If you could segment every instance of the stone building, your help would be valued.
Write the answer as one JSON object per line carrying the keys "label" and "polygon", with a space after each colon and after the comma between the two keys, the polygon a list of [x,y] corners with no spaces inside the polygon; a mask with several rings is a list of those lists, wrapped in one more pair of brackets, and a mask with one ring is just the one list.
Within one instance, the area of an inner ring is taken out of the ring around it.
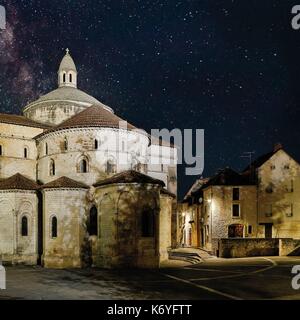
{"label": "stone building", "polygon": [[176,237],[176,226],[172,225],[174,221],[177,187],[177,157],[176,148],[158,139],[152,139],[150,135],[119,118],[112,109],[77,88],[77,68],[68,50],[58,70],[58,88],[26,106],[23,110],[24,116],[4,114],[0,114],[0,255],[4,262],[17,263],[39,264],[53,268],[80,267],[88,265],[107,267],[129,266],[140,267],[159,267]]}
{"label": "stone building", "polygon": [[202,247],[210,251],[216,252],[219,239],[234,238],[287,238],[300,239],[300,184],[300,166],[278,143],[273,151],[260,157],[241,173],[236,172],[229,168],[221,170],[214,176],[208,179],[201,179],[196,181],[179,207],[180,224],[178,230],[181,245]]}
{"label": "stone building", "polygon": [[288,154],[283,148],[281,144],[277,144],[272,152],[266,154],[254,161],[250,167],[246,168],[244,173],[247,174],[252,171],[254,173],[258,190],[257,194],[258,212],[258,237],[275,238],[291,238],[300,239],[300,164]]}

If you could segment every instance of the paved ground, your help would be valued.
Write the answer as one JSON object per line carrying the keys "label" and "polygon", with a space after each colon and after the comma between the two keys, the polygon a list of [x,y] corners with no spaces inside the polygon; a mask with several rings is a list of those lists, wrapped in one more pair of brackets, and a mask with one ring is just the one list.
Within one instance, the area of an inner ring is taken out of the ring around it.
{"label": "paved ground", "polygon": [[272,257],[270,258],[254,258],[225,260],[221,259],[209,259],[201,263],[188,266],[181,262],[175,262],[158,271],[150,270],[104,270],[100,269],[80,270],[51,270],[38,267],[7,267],[7,290],[0,290],[0,299],[129,299],[256,299],[300,299],[300,291],[293,290],[291,286],[292,275],[291,270],[294,265],[300,265],[300,257],[289,258],[285,257]]}

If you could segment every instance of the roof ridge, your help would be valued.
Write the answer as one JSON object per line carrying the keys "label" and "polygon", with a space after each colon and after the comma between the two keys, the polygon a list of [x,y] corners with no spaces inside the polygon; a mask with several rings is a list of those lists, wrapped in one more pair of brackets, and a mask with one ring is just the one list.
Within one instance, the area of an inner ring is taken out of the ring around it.
{"label": "roof ridge", "polygon": [[77,181],[66,176],[62,176],[41,186],[42,189],[51,188],[81,188],[88,189],[89,187],[89,186],[79,181]]}
{"label": "roof ridge", "polygon": [[[120,128],[119,123],[126,120],[124,120],[115,114],[109,111],[100,104],[95,104],[81,111],[70,118],[66,120],[57,126],[53,127],[37,136],[36,139],[43,135],[55,131],[73,128],[92,127],[97,127],[116,128],[116,129]],[[127,122],[127,129],[131,130],[138,129],[131,124]]]}
{"label": "roof ridge", "polygon": [[4,113],[0,113],[0,123],[4,123],[17,125],[24,126],[34,127],[44,129],[50,128],[50,126],[45,124],[40,123],[26,117],[27,116],[14,114]]}
{"label": "roof ridge", "polygon": [[35,181],[26,177],[19,173],[17,173],[13,175],[0,181],[0,190],[13,190],[11,189],[20,190],[37,190],[41,187]]}
{"label": "roof ridge", "polygon": [[105,185],[119,183],[141,183],[158,184],[162,186],[163,188],[166,184],[161,180],[153,178],[147,175],[134,170],[128,170],[116,174],[112,176],[98,182],[93,185],[95,187],[103,186]]}

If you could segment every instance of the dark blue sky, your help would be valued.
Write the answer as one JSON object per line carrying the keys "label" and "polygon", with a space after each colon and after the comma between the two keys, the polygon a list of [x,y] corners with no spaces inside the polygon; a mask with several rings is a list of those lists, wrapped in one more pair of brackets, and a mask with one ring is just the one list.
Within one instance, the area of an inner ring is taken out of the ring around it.
{"label": "dark blue sky", "polygon": [[[205,176],[211,175],[219,168],[226,166],[241,169],[247,165],[247,160],[239,157],[246,151],[255,151],[257,156],[270,150],[275,142],[281,142],[292,155],[300,159],[299,123],[300,117],[299,103],[300,99],[300,31],[294,31],[291,27],[291,9],[296,1],[278,0],[219,0],[179,1],[147,0],[81,1],[70,0],[32,1],[9,0],[0,2],[7,7],[8,29],[0,32],[0,112],[19,113],[28,101],[32,100],[56,87],[57,69],[65,48],[69,47],[79,70],[79,87],[113,108],[116,113],[132,123],[149,131],[153,128],[195,128],[205,129]],[[179,188],[182,196],[196,177],[185,177],[183,168],[179,169]]]}

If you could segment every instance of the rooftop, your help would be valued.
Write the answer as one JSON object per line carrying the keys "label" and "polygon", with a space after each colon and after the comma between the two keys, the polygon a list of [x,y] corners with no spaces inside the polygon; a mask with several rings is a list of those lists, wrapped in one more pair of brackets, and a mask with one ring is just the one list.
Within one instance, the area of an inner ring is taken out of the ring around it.
{"label": "rooftop", "polygon": [[[56,131],[61,130],[73,128],[94,127],[119,128],[119,123],[124,120],[119,117],[113,113],[105,109],[100,105],[94,105],[80,112],[57,126],[50,129],[46,131],[42,134],[37,137],[39,137],[45,134]],[[127,129],[129,130],[138,129],[127,122]]]}
{"label": "rooftop", "polygon": [[[33,105],[36,104],[44,102],[53,101],[73,101],[81,103],[96,104],[102,104],[95,98],[81,90],[73,87],[60,87],[42,96],[37,100],[31,103],[24,108],[24,110]],[[109,109],[109,107],[102,105],[105,107]]]}
{"label": "rooftop", "polygon": [[161,194],[167,195],[173,198],[177,198],[175,194],[164,188],[161,190]]}
{"label": "rooftop", "polygon": [[157,184],[163,187],[165,186],[164,182],[158,179],[155,179],[149,176],[136,171],[130,170],[128,171],[124,171],[104,180],[98,182],[98,183],[94,184],[94,187],[104,186],[105,185],[123,183],[128,184],[132,183],[147,184]]}
{"label": "rooftop", "polygon": [[249,185],[253,185],[253,184],[250,180],[250,176],[241,174],[235,171],[230,168],[224,168],[226,169],[221,169],[218,173],[207,181],[202,187],[202,189],[204,189],[209,186],[236,186]]}
{"label": "rooftop", "polygon": [[0,123],[4,123],[17,125],[22,126],[32,127],[44,129],[48,129],[50,126],[44,124],[38,123],[29,119],[24,116],[18,115],[8,114],[0,113]]}
{"label": "rooftop", "polygon": [[73,59],[70,54],[69,51],[69,49],[66,49],[66,53],[62,60],[60,64],[59,71],[73,71],[77,72],[76,66]]}
{"label": "rooftop", "polygon": [[38,190],[40,187],[36,182],[30,179],[29,179],[18,173],[8,178],[4,179],[0,181],[0,190]]}
{"label": "rooftop", "polygon": [[64,176],[57,179],[42,186],[43,189],[51,189],[62,188],[81,189],[88,189],[89,187],[83,183],[76,181],[67,177]]}

